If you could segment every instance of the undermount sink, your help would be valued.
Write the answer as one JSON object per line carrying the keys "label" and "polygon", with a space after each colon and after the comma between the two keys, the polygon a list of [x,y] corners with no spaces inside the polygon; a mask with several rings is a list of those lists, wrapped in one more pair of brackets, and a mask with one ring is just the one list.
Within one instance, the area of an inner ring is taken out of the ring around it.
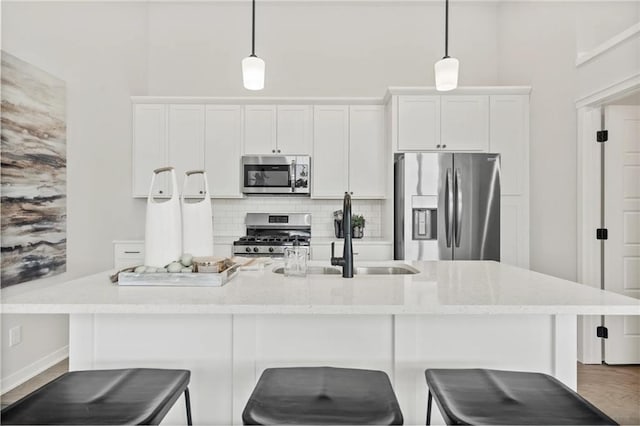
{"label": "undermount sink", "polygon": [[[372,266],[358,267],[354,268],[354,274],[363,275],[407,275],[420,273],[418,270],[408,265],[402,264],[396,264],[398,265],[386,266]],[[307,269],[307,274],[312,275],[342,275],[342,269],[337,267],[310,266]],[[272,270],[275,273],[280,274],[284,274],[284,267],[278,267]]]}

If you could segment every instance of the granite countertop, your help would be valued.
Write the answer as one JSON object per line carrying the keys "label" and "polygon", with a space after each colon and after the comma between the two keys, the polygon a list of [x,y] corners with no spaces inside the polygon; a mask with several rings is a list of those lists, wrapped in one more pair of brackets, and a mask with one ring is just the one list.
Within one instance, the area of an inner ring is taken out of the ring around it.
{"label": "granite countertop", "polygon": [[[310,275],[300,278],[288,277],[271,272],[277,264],[267,266],[263,271],[242,271],[223,287],[139,287],[119,286],[109,281],[110,270],[77,279],[56,282],[38,281],[14,286],[1,290],[2,313],[196,313],[251,314],[272,313],[285,314],[541,314],[640,315],[640,300],[631,298],[530,271],[491,261],[428,261],[410,263],[421,272],[414,275],[374,276],[357,275],[352,279],[344,279],[339,275]],[[381,262],[357,262],[356,266],[379,265]],[[327,262],[311,262],[312,265],[327,265]]]}

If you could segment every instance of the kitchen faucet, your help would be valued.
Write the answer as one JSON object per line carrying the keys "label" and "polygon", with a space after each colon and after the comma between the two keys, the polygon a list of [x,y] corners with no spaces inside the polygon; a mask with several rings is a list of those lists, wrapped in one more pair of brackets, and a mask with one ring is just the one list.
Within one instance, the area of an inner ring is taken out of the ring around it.
{"label": "kitchen faucet", "polygon": [[342,274],[343,278],[353,278],[353,259],[352,236],[352,220],[351,197],[346,191],[343,202],[343,219],[342,223],[344,240],[343,256],[340,258],[334,257],[335,242],[332,242],[331,247],[331,264],[333,265],[342,266],[343,270]]}

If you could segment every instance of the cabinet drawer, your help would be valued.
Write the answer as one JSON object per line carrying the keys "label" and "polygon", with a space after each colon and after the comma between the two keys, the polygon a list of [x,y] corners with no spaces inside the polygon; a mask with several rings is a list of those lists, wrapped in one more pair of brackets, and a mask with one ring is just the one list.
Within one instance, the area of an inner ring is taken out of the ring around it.
{"label": "cabinet drawer", "polygon": [[[393,260],[392,244],[388,243],[373,244],[369,243],[359,245],[357,241],[353,241],[354,261],[388,261]],[[331,244],[311,244],[311,260],[321,260],[330,261],[331,255]],[[339,257],[342,255],[343,249],[343,240],[336,240],[335,249],[335,255]]]}
{"label": "cabinet drawer", "polygon": [[144,242],[114,242],[114,267],[120,269],[131,266],[138,265],[142,265],[144,262]]}

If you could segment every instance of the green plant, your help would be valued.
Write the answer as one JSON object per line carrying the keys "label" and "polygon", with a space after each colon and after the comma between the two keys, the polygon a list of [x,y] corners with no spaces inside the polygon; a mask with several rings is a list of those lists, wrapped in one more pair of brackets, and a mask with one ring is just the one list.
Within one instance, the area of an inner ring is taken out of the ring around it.
{"label": "green plant", "polygon": [[361,215],[353,215],[352,218],[352,225],[353,227],[357,227],[364,228],[365,226],[365,218]]}

